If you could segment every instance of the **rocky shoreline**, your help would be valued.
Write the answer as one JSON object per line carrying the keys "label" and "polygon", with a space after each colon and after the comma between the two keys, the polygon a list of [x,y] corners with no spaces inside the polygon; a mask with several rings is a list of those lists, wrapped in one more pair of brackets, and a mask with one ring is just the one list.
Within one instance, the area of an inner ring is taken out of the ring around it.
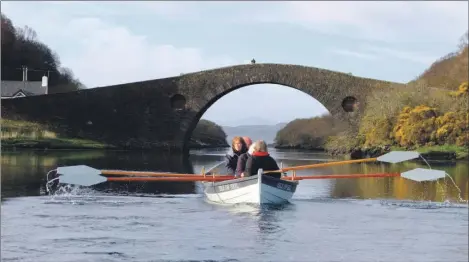
{"label": "rocky shoreline", "polygon": [[338,156],[349,155],[351,159],[359,159],[377,157],[381,155],[385,154],[391,151],[403,150],[404,151],[412,151],[414,150],[418,152],[427,160],[453,161],[458,160],[465,160],[469,159],[467,154],[459,154],[454,151],[445,151],[431,150],[427,152],[422,152],[418,149],[393,149],[390,147],[379,148],[355,149],[349,152],[345,152],[337,150],[338,151],[330,151],[326,153],[334,156]]}
{"label": "rocky shoreline", "polygon": [[274,144],[272,144],[268,146],[277,149],[295,150],[302,150],[316,152],[322,152],[329,153],[323,148],[312,147],[296,146],[277,146]]}
{"label": "rocky shoreline", "polygon": [[[51,138],[35,139],[8,139],[1,139],[1,149],[29,149],[52,150],[64,149],[69,150],[80,150],[91,149],[114,150],[130,150],[127,148],[121,148],[111,145],[89,140],[79,139]],[[192,149],[222,148],[226,148],[230,147],[227,143],[223,144],[213,144],[197,143],[191,142],[189,148]]]}
{"label": "rocky shoreline", "polygon": [[[323,152],[332,156],[347,156],[353,159],[359,159],[379,156],[395,150],[404,150],[406,151],[415,150],[421,153],[424,158],[428,160],[453,161],[458,160],[465,160],[469,159],[467,151],[459,152],[448,150],[443,151],[436,148],[426,148],[425,150],[415,149],[400,149],[389,147],[361,148],[354,149],[350,151],[340,150],[326,150],[323,148],[319,148],[299,146],[276,146],[272,144],[268,145],[277,149],[284,149],[301,150],[317,152]],[[119,150],[120,148],[114,146],[101,143],[94,141],[79,139],[70,139],[47,138],[43,139],[1,139],[1,149],[39,149],[43,150],[66,149],[72,150],[85,149]],[[209,144],[191,141],[189,148],[192,149],[203,149],[226,148],[231,147],[226,143]]]}
{"label": "rocky shoreline", "polygon": [[444,161],[465,160],[469,159],[467,152],[459,153],[455,151],[444,151],[436,149],[429,148],[423,152],[419,149],[400,149],[389,147],[362,148],[359,148],[348,151],[339,149],[335,150],[326,150],[323,148],[319,148],[299,146],[277,146],[273,145],[271,146],[277,149],[292,149],[301,150],[316,151],[323,152],[332,156],[348,156],[352,159],[359,159],[375,157],[385,154],[391,151],[401,150],[404,151],[410,151],[415,150],[421,153],[422,156],[427,160],[439,160]]}

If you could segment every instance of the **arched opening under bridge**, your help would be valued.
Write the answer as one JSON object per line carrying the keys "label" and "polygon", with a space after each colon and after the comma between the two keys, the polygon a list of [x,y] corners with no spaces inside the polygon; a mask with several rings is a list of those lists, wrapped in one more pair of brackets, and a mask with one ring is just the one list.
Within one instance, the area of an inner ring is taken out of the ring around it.
{"label": "arched opening under bridge", "polygon": [[[191,144],[192,149],[195,141],[207,144],[211,142],[219,143],[222,139],[230,146],[233,136],[249,136],[253,141],[261,139],[266,141],[269,145],[273,146],[278,134],[285,136],[285,131],[278,133],[290,123],[294,125],[290,124],[289,129],[302,127],[300,125],[311,124],[310,119],[320,117],[331,118],[331,112],[319,101],[312,95],[296,88],[278,84],[251,84],[236,88],[220,94],[212,99],[204,106],[187,131],[184,141]],[[344,112],[348,113],[356,110],[357,99],[349,96],[343,98],[342,105]],[[331,129],[327,126],[319,128]]]}

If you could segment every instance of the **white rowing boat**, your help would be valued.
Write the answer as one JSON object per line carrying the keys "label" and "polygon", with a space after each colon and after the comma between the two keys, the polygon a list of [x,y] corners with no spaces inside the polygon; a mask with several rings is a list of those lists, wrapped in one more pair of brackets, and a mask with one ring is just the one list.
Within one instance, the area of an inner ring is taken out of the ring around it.
{"label": "white rowing boat", "polygon": [[[223,204],[237,204],[241,203],[256,204],[284,204],[289,202],[293,196],[299,183],[298,181],[291,181],[278,179],[268,175],[262,175],[263,171],[261,168],[256,175],[247,177],[232,179],[224,181],[213,182],[209,181],[202,182],[206,199],[211,202]],[[208,172],[212,172],[217,166],[208,171]]]}

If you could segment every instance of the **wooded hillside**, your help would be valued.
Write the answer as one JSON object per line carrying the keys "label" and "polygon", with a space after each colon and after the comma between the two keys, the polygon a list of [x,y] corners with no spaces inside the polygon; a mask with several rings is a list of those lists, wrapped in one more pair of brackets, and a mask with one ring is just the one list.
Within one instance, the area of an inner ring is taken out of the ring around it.
{"label": "wooded hillside", "polygon": [[324,149],[327,137],[332,133],[335,134],[340,130],[340,125],[338,125],[330,115],[301,119],[297,119],[288,123],[284,128],[277,132],[275,140],[275,148],[287,148],[310,149]]}
{"label": "wooded hillside", "polygon": [[15,27],[11,20],[2,13],[1,16],[1,76],[2,80],[23,81],[23,75],[22,66],[28,67],[28,81],[41,81],[42,76],[49,74],[49,93],[55,93],[73,91],[84,87],[79,80],[73,76],[73,72],[69,69],[61,66],[59,56],[45,44],[39,41],[36,32],[31,27],[19,28]]}
{"label": "wooded hillside", "polygon": [[397,87],[385,90],[375,90],[368,95],[367,105],[361,118],[359,130],[355,132],[334,127],[329,128],[329,132],[325,131],[316,131],[331,122],[325,119],[315,118],[307,120],[295,120],[277,133],[277,145],[299,145],[303,148],[315,148],[319,141],[324,141],[324,147],[328,152],[341,154],[357,151],[362,151],[372,154],[380,154],[393,148],[414,149],[430,148],[430,150],[446,150],[457,151],[460,157],[466,157],[469,144],[468,81],[469,76],[468,57],[468,36],[467,31],[461,40],[457,51],[445,56],[434,63],[421,75],[401,88]]}
{"label": "wooded hillside", "polygon": [[191,148],[206,147],[227,147],[229,146],[226,140],[227,136],[222,127],[211,121],[203,119],[201,119],[198,123],[195,129],[192,134],[190,142]]}

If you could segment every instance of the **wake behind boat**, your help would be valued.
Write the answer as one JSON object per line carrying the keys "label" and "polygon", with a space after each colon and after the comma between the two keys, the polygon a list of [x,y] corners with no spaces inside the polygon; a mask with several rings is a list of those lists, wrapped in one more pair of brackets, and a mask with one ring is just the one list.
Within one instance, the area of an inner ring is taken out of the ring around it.
{"label": "wake behind boat", "polygon": [[[263,174],[263,170],[261,168],[256,175],[247,177],[231,179],[229,180],[216,182],[210,181],[202,182],[206,199],[211,202],[223,204],[237,204],[241,203],[256,204],[284,204],[289,202],[293,196],[299,183],[298,181],[291,181],[282,179],[278,179],[268,175]],[[208,171],[213,172],[213,169]]]}

